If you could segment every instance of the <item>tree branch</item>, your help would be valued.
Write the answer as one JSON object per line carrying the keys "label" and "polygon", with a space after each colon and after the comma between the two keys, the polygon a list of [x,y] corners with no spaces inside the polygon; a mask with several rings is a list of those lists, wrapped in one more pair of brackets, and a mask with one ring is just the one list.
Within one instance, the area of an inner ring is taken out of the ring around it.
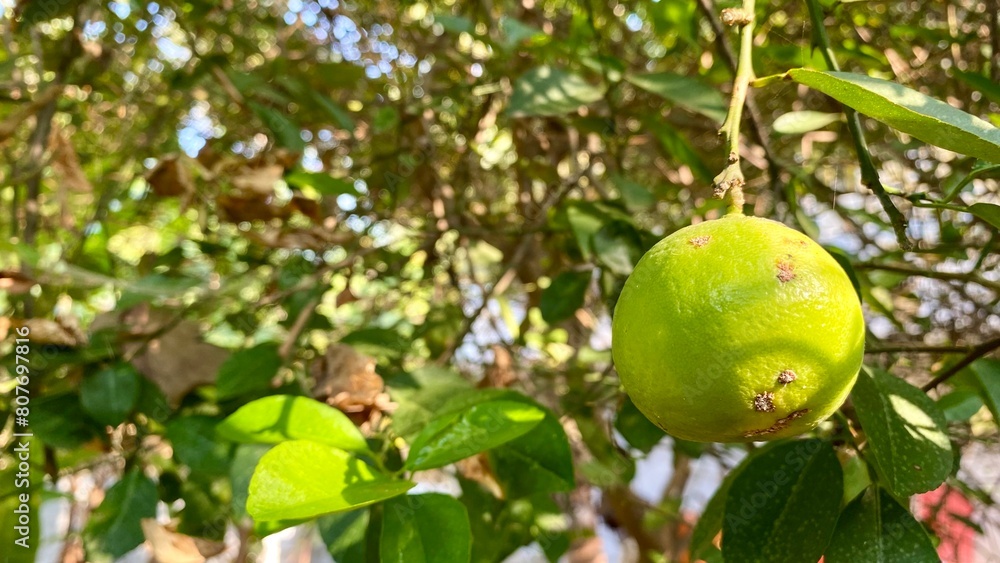
{"label": "tree branch", "polygon": [[980,358],[999,348],[1000,348],[1000,337],[983,343],[977,346],[963,358],[935,377],[921,388],[925,392],[932,390],[942,383],[946,381]]}
{"label": "tree branch", "polygon": [[[856,111],[849,107],[841,105],[847,120],[848,128],[859,160],[862,182],[875,194],[889,218],[898,243],[903,250],[909,250],[913,247],[906,235],[907,223],[901,212],[897,209],[882,184],[876,167],[865,139],[859,115]],[[840,67],[836,60],[824,23],[824,13],[817,0],[807,0],[812,27],[814,47],[819,48],[828,67],[834,71],[839,71]]]}

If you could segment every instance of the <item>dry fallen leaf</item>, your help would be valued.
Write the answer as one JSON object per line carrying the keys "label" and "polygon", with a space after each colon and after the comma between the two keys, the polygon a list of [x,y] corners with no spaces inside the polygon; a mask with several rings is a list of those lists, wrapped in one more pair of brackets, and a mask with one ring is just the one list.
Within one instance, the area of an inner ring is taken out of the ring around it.
{"label": "dry fallen leaf", "polygon": [[111,313],[99,316],[90,327],[92,332],[112,327],[118,329],[124,357],[132,357],[132,365],[162,391],[171,406],[176,406],[185,395],[197,387],[214,383],[219,369],[230,354],[227,350],[202,341],[201,331],[197,323],[186,319],[175,323],[176,313],[170,311],[153,309],[144,304],[121,313]]}
{"label": "dry fallen leaf", "polygon": [[350,346],[342,344],[333,344],[327,350],[325,354],[312,363],[310,370],[315,382],[313,394],[315,398],[322,400],[346,413],[358,424],[372,420],[391,408],[391,404],[382,379],[375,371],[376,363],[373,358],[359,353]]}
{"label": "dry fallen leaf", "polygon": [[284,168],[280,165],[268,165],[255,168],[245,167],[239,170],[236,175],[231,177],[231,182],[234,187],[242,193],[247,195],[252,194],[263,196],[273,195],[276,182],[281,179],[284,173]]}
{"label": "dry fallen leaf", "polygon": [[67,139],[64,131],[59,128],[54,128],[49,139],[49,145],[52,155],[52,162],[53,169],[58,177],[60,187],[81,193],[88,193],[93,191],[93,187],[86,176],[81,166],[75,149],[71,142]]}
{"label": "dry fallen leaf", "polygon": [[225,550],[225,543],[217,542],[193,537],[176,532],[171,528],[158,523],[155,519],[141,519],[141,526],[147,542],[152,552],[153,561],[160,563],[201,563]]}
{"label": "dry fallen leaf", "polygon": [[352,235],[345,233],[333,233],[326,229],[318,227],[305,229],[301,228],[280,229],[269,229],[262,232],[249,231],[244,233],[247,238],[259,244],[273,248],[303,249],[324,250],[334,246],[342,245],[353,239]]}
{"label": "dry fallen leaf", "polygon": [[0,290],[12,295],[15,295],[27,293],[37,282],[32,278],[18,271],[8,270],[0,270]]}
{"label": "dry fallen leaf", "polygon": [[277,205],[272,195],[264,196],[252,192],[248,193],[234,192],[217,196],[216,202],[219,207],[220,214],[230,221],[236,222],[260,220],[265,221],[277,218],[282,219],[288,218],[292,211],[290,207]]}
{"label": "dry fallen leaf", "polygon": [[28,327],[30,341],[34,344],[74,347],[87,343],[86,336],[80,333],[70,322],[38,318],[30,319],[10,319],[10,324],[12,328]]}
{"label": "dry fallen leaf", "polygon": [[164,197],[191,195],[195,189],[188,170],[178,155],[169,155],[162,158],[158,164],[146,175],[146,179],[155,194]]}

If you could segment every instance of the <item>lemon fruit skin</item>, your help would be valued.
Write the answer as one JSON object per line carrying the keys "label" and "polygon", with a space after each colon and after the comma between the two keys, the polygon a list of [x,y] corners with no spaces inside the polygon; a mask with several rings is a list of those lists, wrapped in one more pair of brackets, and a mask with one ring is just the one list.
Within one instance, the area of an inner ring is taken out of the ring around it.
{"label": "lemon fruit skin", "polygon": [[625,284],[615,308],[612,326],[612,348],[614,363],[626,392],[644,415],[670,435],[686,440],[709,442],[762,441],[797,435],[815,427],[842,405],[856,379],[863,359],[865,326],[859,299],[845,271],[827,251],[803,234],[772,220],[729,214],[724,218],[686,227],[661,240],[642,257]]}

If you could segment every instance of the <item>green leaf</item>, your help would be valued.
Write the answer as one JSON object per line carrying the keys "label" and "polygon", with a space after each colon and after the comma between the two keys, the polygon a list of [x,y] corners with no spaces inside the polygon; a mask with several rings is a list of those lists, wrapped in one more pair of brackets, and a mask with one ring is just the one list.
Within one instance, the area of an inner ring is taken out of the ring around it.
{"label": "green leaf", "polygon": [[[489,451],[490,464],[499,485],[508,499],[522,498],[537,493],[551,493],[569,491],[575,486],[575,480],[571,448],[565,432],[557,417],[547,409],[540,407],[545,413],[545,418],[536,426],[525,434]],[[536,406],[535,402],[511,392],[505,396],[513,400]]]}
{"label": "green leaf", "polygon": [[796,81],[826,94],[842,103],[891,127],[925,142],[956,152],[992,162],[1000,162],[1000,130],[989,123],[936,99],[895,83],[858,74],[839,72],[824,72],[806,69],[792,69],[788,74]]}
{"label": "green leaf", "polygon": [[728,561],[771,563],[776,561],[812,563],[820,558],[836,526],[843,490],[842,470],[832,446],[827,442],[815,439],[783,443],[753,458],[734,480],[725,503],[722,548],[723,558]]}
{"label": "green leaf", "polygon": [[1000,361],[989,359],[979,359],[971,364],[970,369],[981,392],[985,403],[994,417],[994,421],[1000,424]]}
{"label": "green leaf", "polygon": [[936,404],[921,391],[907,382],[884,371],[864,367],[851,394],[858,417],[866,434],[880,480],[893,494],[902,497],[935,489],[949,476],[952,465],[951,444],[944,430],[945,418]]}
{"label": "green leaf", "polygon": [[614,273],[623,276],[629,275],[644,252],[641,238],[635,228],[625,222],[615,221],[604,225],[593,237],[593,248],[599,263]]}
{"label": "green leaf", "polygon": [[685,135],[680,132],[671,125],[657,119],[647,118],[644,122],[644,126],[655,134],[666,154],[679,164],[687,165],[698,179],[704,182],[711,181],[713,174],[698,154]]}
{"label": "green leaf", "polygon": [[256,521],[308,519],[323,514],[342,511],[360,507],[402,494],[414,486],[411,481],[393,479],[373,469],[359,459],[342,450],[310,441],[298,440],[278,444],[262,457],[250,481],[247,510]]}
{"label": "green leaf", "polygon": [[246,506],[250,482],[255,468],[265,453],[270,450],[271,446],[259,444],[242,444],[235,449],[229,472],[229,476],[232,493],[231,506],[233,514],[239,518],[247,517]]}
{"label": "green leaf", "polygon": [[725,119],[727,112],[727,106],[719,90],[697,79],[670,72],[655,73],[634,75],[627,75],[626,80],[637,87],[668,100],[674,104],[688,110],[705,116],[721,124]]}
{"label": "green leaf", "polygon": [[990,78],[981,74],[963,71],[955,69],[955,73],[957,77],[982,93],[983,96],[996,103],[1000,104],[1000,85]]}
{"label": "green leaf", "polygon": [[1000,206],[993,204],[980,202],[972,205],[968,208],[969,212],[984,220],[994,227],[1000,229]]}
{"label": "green leaf", "polygon": [[626,396],[625,400],[616,417],[614,426],[630,445],[644,453],[648,453],[656,445],[660,442],[665,435],[664,431],[654,424],[639,411],[630,398]]}
{"label": "green leaf", "polygon": [[560,273],[542,293],[539,304],[539,308],[543,319],[550,324],[554,324],[569,318],[580,308],[583,307],[586,293],[591,281],[591,271],[571,271]]}
{"label": "green leaf", "polygon": [[777,133],[787,135],[795,135],[802,134],[820,129],[841,120],[841,114],[829,113],[813,111],[793,111],[782,115],[775,119],[773,123],[773,130]]}
{"label": "green leaf", "polygon": [[316,103],[332,118],[337,126],[352,134],[356,127],[355,121],[347,111],[328,97],[318,92],[312,91],[311,96]]}
{"label": "green leaf", "polygon": [[623,201],[627,209],[633,212],[645,210],[652,206],[657,201],[652,192],[644,186],[625,177],[617,174],[613,174],[609,177],[619,191]]}
{"label": "green leaf", "polygon": [[250,348],[237,351],[228,358],[220,368],[217,381],[217,393],[220,400],[228,399],[244,394],[266,390],[270,388],[272,380],[276,375],[282,364],[282,360],[278,353],[278,345],[271,343],[266,343]]}
{"label": "green leaf", "polygon": [[277,145],[297,152],[303,150],[306,145],[301,136],[301,127],[281,112],[275,109],[252,101],[248,104],[258,117],[273,134]]}
{"label": "green leaf", "polygon": [[202,415],[191,415],[173,419],[167,424],[166,436],[171,442],[175,459],[191,468],[193,472],[215,475],[222,475],[227,473],[229,469],[229,458],[230,444],[215,440],[215,428],[218,422],[215,418]]}
{"label": "green leaf", "polygon": [[226,439],[238,442],[257,443],[277,443],[290,440],[305,439],[334,446],[349,451],[362,452],[368,449],[364,436],[344,413],[326,404],[307,397],[284,395],[273,395],[245,404],[215,427],[217,434]]}
{"label": "green leaf", "polygon": [[355,195],[358,193],[353,182],[343,178],[335,178],[326,173],[297,171],[290,174],[284,177],[285,182],[291,185],[299,188],[310,187],[323,195],[335,195],[348,194]]}
{"label": "green leaf", "polygon": [[545,416],[545,412],[537,406],[511,400],[492,400],[474,404],[466,408],[445,413],[430,421],[412,443],[406,466],[409,470],[421,470],[441,467],[495,447],[523,435],[539,424]]}
{"label": "green leaf", "polygon": [[895,563],[899,562],[916,563],[938,563],[940,559],[930,539],[920,523],[886,491],[876,487],[870,489],[844,509],[825,557],[826,563]]}
{"label": "green leaf", "polygon": [[317,528],[324,543],[335,561],[354,562],[361,562],[366,561],[366,533],[369,527],[370,509],[364,508],[356,510],[326,515],[317,520]]}
{"label": "green leaf", "polygon": [[845,505],[854,499],[866,489],[870,486],[872,482],[867,463],[859,455],[852,455],[843,463],[844,479],[844,494],[841,505]]}
{"label": "green leaf", "polygon": [[956,422],[967,421],[974,415],[984,406],[984,402],[980,395],[975,389],[964,387],[955,390],[941,397],[937,400],[937,404],[944,415],[947,422]]}
{"label": "green leaf", "polygon": [[83,533],[84,544],[87,554],[87,560],[97,563],[111,562],[143,543],[145,539],[141,526],[141,519],[155,517],[158,498],[156,485],[138,469],[134,469],[124,475],[121,480],[108,489],[102,502],[91,514]]}
{"label": "green leaf", "polygon": [[514,82],[513,91],[508,110],[512,117],[541,116],[557,116],[577,111],[579,107],[588,105],[603,98],[603,90],[591,84],[579,76],[560,69],[547,66],[541,66],[528,71],[522,75]]}
{"label": "green leaf", "polygon": [[46,444],[55,447],[69,449],[78,447],[84,443],[97,437],[101,429],[94,424],[81,406],[78,393],[68,392],[38,397],[31,402],[31,427],[34,434]]}
{"label": "green leaf", "polygon": [[428,367],[413,371],[410,375],[389,381],[390,397],[399,405],[392,416],[393,430],[405,439],[409,440],[427,424],[447,401],[455,396],[472,389],[471,384],[453,371],[436,367]]}
{"label": "green leaf", "polygon": [[80,401],[83,408],[92,418],[105,425],[116,426],[125,420],[138,401],[141,383],[140,376],[130,363],[119,363],[100,370],[93,374],[85,376],[80,388]]}
{"label": "green leaf", "polygon": [[382,563],[461,563],[470,561],[472,539],[469,518],[466,509],[458,500],[444,494],[423,494],[419,495],[404,495],[387,501],[384,506],[380,551]]}

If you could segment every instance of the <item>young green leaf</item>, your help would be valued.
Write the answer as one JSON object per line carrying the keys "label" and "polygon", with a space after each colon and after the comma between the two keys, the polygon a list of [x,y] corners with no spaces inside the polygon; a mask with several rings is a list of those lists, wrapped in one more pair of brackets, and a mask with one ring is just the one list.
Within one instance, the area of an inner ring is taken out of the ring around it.
{"label": "young green leaf", "polygon": [[278,353],[278,347],[274,344],[268,343],[237,351],[224,362],[219,371],[217,382],[218,399],[228,399],[244,394],[268,389],[282,363],[281,358]]}
{"label": "young green leaf", "polygon": [[971,213],[984,220],[995,228],[1000,229],[1000,206],[989,203],[979,202],[971,205],[968,209]]}
{"label": "young green leaf", "polygon": [[297,171],[290,174],[284,177],[285,182],[293,186],[301,188],[306,186],[310,187],[323,195],[337,195],[346,194],[355,195],[358,193],[353,182],[347,179],[341,178],[336,178],[325,173]]}
{"label": "young green leaf", "polygon": [[413,482],[394,479],[375,470],[359,459],[342,450],[310,441],[298,440],[278,444],[262,457],[250,481],[247,511],[257,521],[304,519],[364,506],[402,494],[414,486]]}
{"label": "young green leaf", "polygon": [[917,563],[936,563],[940,561],[931,541],[921,524],[885,490],[874,487],[848,505],[840,516],[833,538],[825,555],[826,563],[894,563],[898,562]]}
{"label": "young green leaf", "polygon": [[120,481],[108,489],[102,502],[92,513],[83,532],[84,545],[87,553],[87,560],[97,563],[112,562],[141,544],[145,539],[141,526],[141,519],[155,517],[158,498],[156,485],[138,469],[133,469],[124,475]]}
{"label": "young green leaf", "polygon": [[448,400],[458,395],[472,390],[471,384],[454,371],[436,367],[425,367],[409,374],[390,380],[389,385],[391,399],[399,405],[392,416],[393,430],[405,439],[409,440],[425,426]]}
{"label": "young green leaf", "polygon": [[412,443],[406,466],[409,470],[423,470],[443,466],[493,448],[523,435],[539,424],[546,414],[540,407],[521,402],[506,400],[491,400],[477,403],[461,410],[448,412],[430,421]]}
{"label": "young green leaf", "polygon": [[85,376],[80,388],[80,401],[83,408],[92,418],[105,425],[116,426],[121,423],[134,408],[139,397],[141,383],[140,376],[130,363],[119,363],[100,370],[93,374]]}
{"label": "young green leaf", "polygon": [[824,93],[845,105],[925,142],[956,152],[992,162],[1000,162],[1000,130],[989,123],[945,103],[899,84],[859,74],[840,72],[825,72],[801,68],[789,71],[788,75],[796,81]]}
{"label": "young green leaf", "polygon": [[469,518],[465,506],[454,498],[441,494],[423,494],[419,495],[404,495],[387,501],[384,505],[380,550],[382,563],[466,563],[470,560],[472,539]]}
{"label": "young green leaf", "polygon": [[591,280],[591,271],[571,271],[560,273],[542,293],[539,306],[543,318],[548,324],[553,324],[569,318],[580,308],[584,305],[585,296]]}
{"label": "young green leaf", "polygon": [[921,391],[903,380],[883,371],[865,367],[862,371],[852,392],[852,398],[860,421],[875,459],[880,481],[897,496],[904,497],[934,489],[944,481],[950,473],[952,465],[951,444],[944,430],[945,418],[936,404]]}
{"label": "young green leaf", "polygon": [[528,71],[515,81],[508,111],[512,117],[543,116],[555,116],[575,112],[579,107],[588,105],[602,99],[604,94],[602,89],[592,85],[581,77],[563,70],[547,66],[541,66]]}
{"label": "young green leaf", "polygon": [[273,395],[247,403],[216,426],[216,433],[223,438],[231,441],[249,443],[277,443],[288,440],[305,439],[334,446],[349,451],[360,452],[368,449],[364,436],[344,413],[326,404],[307,397],[286,395]]}
{"label": "young green leaf", "polygon": [[678,106],[693,112],[701,114],[720,124],[724,121],[727,111],[725,102],[719,90],[694,78],[669,72],[627,75],[626,80],[637,87],[663,98]]}
{"label": "young green leaf", "polygon": [[784,114],[775,119],[773,123],[773,128],[776,133],[787,135],[795,135],[802,134],[820,129],[841,120],[841,115],[837,114],[813,111],[792,111]]}
{"label": "young green leaf", "polygon": [[295,151],[300,151],[305,148],[305,143],[301,137],[301,127],[295,123],[281,111],[255,102],[249,102],[251,109],[273,134],[277,145]]}
{"label": "young green leaf", "polygon": [[962,387],[940,397],[937,401],[938,406],[944,415],[947,422],[954,422],[967,421],[974,415],[984,406],[984,402],[980,395],[975,389],[967,387]]}
{"label": "young green leaf", "polygon": [[840,464],[831,445],[823,440],[811,439],[784,443],[752,458],[732,483],[725,502],[722,549],[723,558],[728,561],[771,563],[777,561],[793,563],[812,563],[818,560],[826,547],[835,528],[843,494],[843,478]]}
{"label": "young green leaf", "polygon": [[630,445],[644,453],[648,453],[666,435],[664,431],[651,422],[647,417],[640,412],[631,399],[626,396],[625,400],[615,419],[615,428]]}

